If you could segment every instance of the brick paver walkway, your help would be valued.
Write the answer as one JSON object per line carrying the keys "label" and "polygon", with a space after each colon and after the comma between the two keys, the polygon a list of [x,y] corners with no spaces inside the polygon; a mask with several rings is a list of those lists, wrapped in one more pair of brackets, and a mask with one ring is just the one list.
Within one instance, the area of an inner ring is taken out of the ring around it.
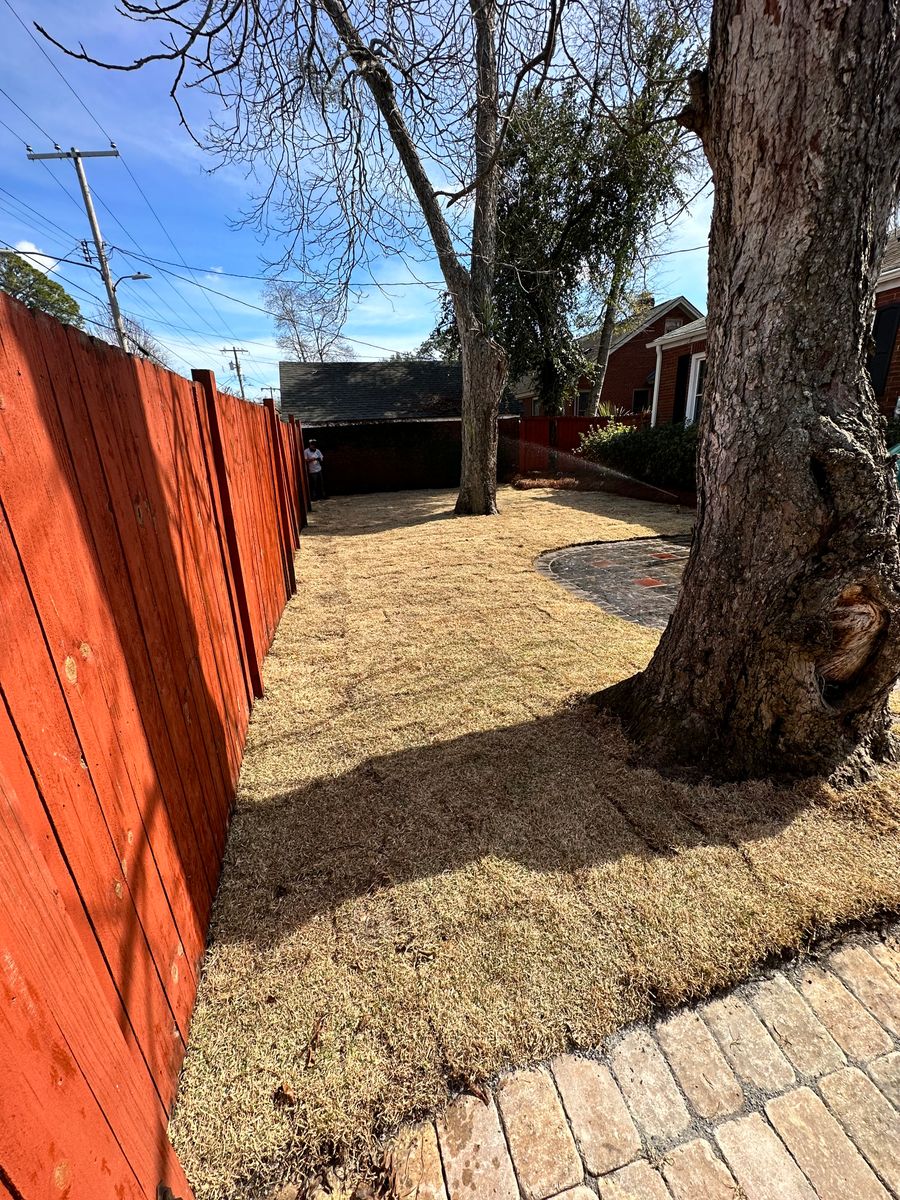
{"label": "brick paver walkway", "polygon": [[620,617],[656,628],[664,628],[674,607],[691,541],[686,538],[642,538],[573,546],[540,555],[536,563],[536,568],[573,593]]}
{"label": "brick paver walkway", "polygon": [[481,1097],[462,1095],[438,1119],[403,1130],[389,1156],[395,1193],[402,1200],[616,1200],[884,1200],[900,1196],[900,943],[896,925],[885,933],[851,936],[835,949],[782,970],[771,971],[713,1001],[622,1032],[595,1058],[566,1054],[542,1065],[506,1074]]}

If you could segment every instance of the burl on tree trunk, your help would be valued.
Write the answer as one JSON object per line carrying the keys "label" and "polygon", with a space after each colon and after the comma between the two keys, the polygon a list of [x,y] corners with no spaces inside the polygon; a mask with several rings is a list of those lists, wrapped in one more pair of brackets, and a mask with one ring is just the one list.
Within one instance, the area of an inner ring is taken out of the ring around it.
{"label": "burl on tree trunk", "polygon": [[866,776],[874,763],[896,756],[887,699],[900,671],[900,572],[897,489],[866,367],[872,317],[872,297],[896,192],[900,154],[900,5],[897,0],[714,0],[709,69],[693,79],[693,102],[682,119],[700,135],[713,171],[715,198],[710,245],[708,362],[700,430],[698,515],[694,541],[676,610],[646,671],[598,695],[659,763],[691,764],[722,777],[822,774],[849,781]]}

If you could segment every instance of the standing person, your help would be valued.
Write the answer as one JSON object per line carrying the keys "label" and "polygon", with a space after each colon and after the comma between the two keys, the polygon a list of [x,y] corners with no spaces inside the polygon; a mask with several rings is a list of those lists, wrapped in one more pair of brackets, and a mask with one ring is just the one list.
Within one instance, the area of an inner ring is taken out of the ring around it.
{"label": "standing person", "polygon": [[310,487],[310,500],[324,500],[323,469],[323,456],[318,447],[315,439],[311,439],[304,453]]}

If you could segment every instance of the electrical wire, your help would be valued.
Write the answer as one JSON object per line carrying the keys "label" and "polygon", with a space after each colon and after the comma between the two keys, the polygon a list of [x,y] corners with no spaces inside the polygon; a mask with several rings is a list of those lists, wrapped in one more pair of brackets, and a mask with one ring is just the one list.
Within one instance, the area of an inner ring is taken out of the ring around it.
{"label": "electrical wire", "polygon": [[[112,136],[61,69],[25,22],[9,0],[3,2],[75,99],[90,118],[103,136],[113,145]],[[119,156],[124,168],[148,209],[174,251],[184,269],[190,270],[171,234],[151,202],[124,155],[120,149]],[[238,336],[230,328],[227,320],[211,300],[206,298],[211,310],[220,324],[220,330],[210,327],[218,334],[223,327],[231,337]],[[140,248],[138,241],[125,228],[108,206],[101,200],[103,205],[120,226],[132,242]],[[193,312],[206,324],[206,318],[188,303]]]}

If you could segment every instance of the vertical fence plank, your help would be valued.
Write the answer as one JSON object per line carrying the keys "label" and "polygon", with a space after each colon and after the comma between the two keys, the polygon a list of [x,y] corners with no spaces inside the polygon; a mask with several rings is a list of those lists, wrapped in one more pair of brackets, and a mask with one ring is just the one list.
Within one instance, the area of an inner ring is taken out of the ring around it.
{"label": "vertical fence plank", "polygon": [[[4,1169],[23,1180],[23,1195],[141,1196],[150,1200],[161,1180],[187,1191],[188,1186],[166,1135],[164,1113],[146,1077],[134,1071],[133,1059],[90,971],[43,857],[25,838],[14,807],[30,801],[18,793],[4,757],[0,786],[0,877],[14,902],[0,907],[0,988],[0,1043],[17,1051],[0,1055],[0,1105]],[[8,731],[0,730],[2,743],[9,744]]]}
{"label": "vertical fence plank", "polygon": [[265,399],[265,406],[269,419],[269,430],[271,439],[273,472],[282,537],[282,547],[288,586],[290,595],[296,593],[296,581],[293,562],[293,536],[288,508],[288,491],[280,428],[280,422],[275,408],[274,399],[270,396]]}
{"label": "vertical fence plank", "polygon": [[[8,362],[3,369],[5,404],[0,416],[0,482],[10,541],[7,576],[14,576],[17,559],[27,588],[18,608],[25,622],[30,596],[35,602],[32,643],[41,659],[47,655],[48,704],[58,688],[77,738],[74,762],[85,761],[101,810],[89,852],[112,853],[113,866],[94,876],[88,903],[100,924],[109,912],[118,913],[107,940],[117,954],[117,986],[126,1003],[144,1055],[170,1097],[172,1067],[179,1062],[184,1045],[172,1036],[173,1013],[180,1018],[184,1034],[193,994],[190,970],[183,974],[183,941],[174,921],[157,860],[165,839],[165,822],[156,822],[144,801],[155,804],[153,773],[146,760],[146,740],[125,664],[123,648],[111,614],[97,566],[96,555],[64,445],[64,435],[47,400],[48,383],[41,373],[43,359],[32,339],[30,373],[11,375]],[[40,729],[41,704],[22,706],[18,720],[32,726],[29,751],[47,773],[55,771],[52,757],[57,747]],[[62,535],[56,545],[45,535],[48,512]],[[9,688],[21,683],[11,662],[3,674]],[[18,332],[23,339],[33,332],[34,324],[26,320]],[[52,733],[62,739],[68,724],[61,720]],[[154,827],[161,833],[158,848],[150,841]],[[5,592],[15,603],[12,583]],[[17,636],[12,623],[6,639]],[[125,907],[113,903],[120,893]]]}
{"label": "vertical fence plank", "polygon": [[254,640],[252,620],[248,596],[248,572],[241,558],[235,512],[236,498],[229,481],[223,444],[221,415],[214,374],[206,370],[195,370],[192,374],[202,389],[209,425],[213,464],[223,518],[224,531],[242,637],[243,650],[254,696],[261,697],[263,693],[261,673]]}

